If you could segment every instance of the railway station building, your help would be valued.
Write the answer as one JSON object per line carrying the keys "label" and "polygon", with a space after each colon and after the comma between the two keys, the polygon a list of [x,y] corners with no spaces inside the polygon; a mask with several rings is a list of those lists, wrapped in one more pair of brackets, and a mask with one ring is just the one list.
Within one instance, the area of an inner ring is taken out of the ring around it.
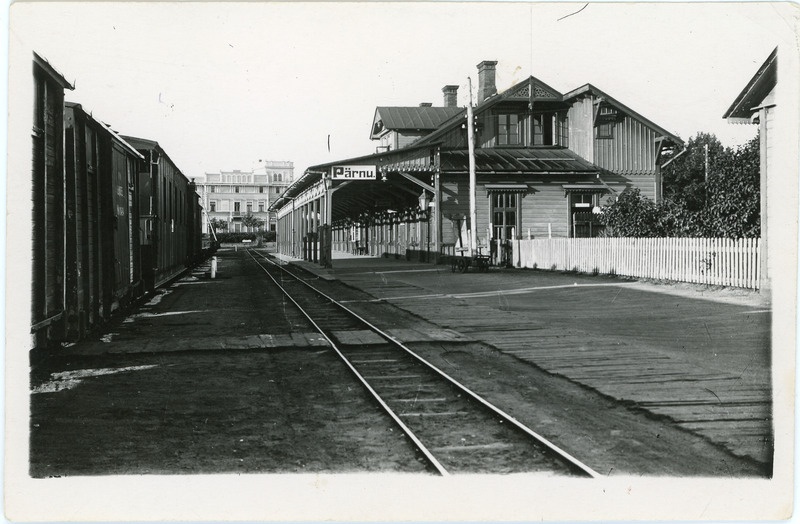
{"label": "railway station building", "polygon": [[444,86],[443,106],[377,107],[372,124],[371,138],[379,142],[375,153],[310,167],[270,206],[277,214],[278,251],[283,254],[329,264],[332,250],[433,261],[459,253],[467,244],[470,231],[470,169],[474,166],[476,248],[497,256],[510,239],[599,236],[604,229],[597,216],[601,206],[629,187],[639,188],[642,194],[657,201],[661,198],[660,166],[684,144],[681,139],[590,83],[563,94],[532,75],[498,94],[495,83],[496,61],[478,63],[478,91],[472,122],[467,122],[468,109],[456,107],[457,86]]}

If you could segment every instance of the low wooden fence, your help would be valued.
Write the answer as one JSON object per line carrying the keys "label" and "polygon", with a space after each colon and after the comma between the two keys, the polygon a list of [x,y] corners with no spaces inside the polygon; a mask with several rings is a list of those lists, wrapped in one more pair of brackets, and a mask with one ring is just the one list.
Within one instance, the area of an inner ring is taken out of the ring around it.
{"label": "low wooden fence", "polygon": [[513,263],[515,267],[565,270],[576,270],[581,272],[619,275],[758,289],[760,272],[760,239],[688,238],[557,238],[512,241]]}

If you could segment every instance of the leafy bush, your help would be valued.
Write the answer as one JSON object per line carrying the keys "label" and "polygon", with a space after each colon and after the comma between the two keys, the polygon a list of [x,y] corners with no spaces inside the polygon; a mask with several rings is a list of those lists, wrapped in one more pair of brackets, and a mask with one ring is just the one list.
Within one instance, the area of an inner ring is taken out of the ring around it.
{"label": "leafy bush", "polygon": [[653,237],[660,236],[660,217],[658,208],[652,200],[642,196],[638,188],[626,188],[612,204],[604,206],[601,216],[601,220],[610,230],[611,236],[630,237]]}
{"label": "leafy bush", "polygon": [[[607,227],[607,236],[632,237],[720,237],[727,238],[758,237],[760,233],[760,199],[759,140],[758,136],[741,147],[724,149],[714,135],[700,133],[687,144],[687,152],[672,163],[664,172],[664,200],[658,204],[641,195],[637,188],[628,188],[620,194],[616,201],[604,207],[601,219]],[[705,144],[709,144],[709,171],[707,181],[705,170]]]}

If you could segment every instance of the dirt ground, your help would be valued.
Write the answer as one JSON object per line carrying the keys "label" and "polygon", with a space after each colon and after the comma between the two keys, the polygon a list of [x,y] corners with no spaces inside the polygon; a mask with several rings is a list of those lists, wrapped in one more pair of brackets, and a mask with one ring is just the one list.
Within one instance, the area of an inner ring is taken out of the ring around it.
{"label": "dirt ground", "polygon": [[388,418],[363,393],[331,351],[289,349],[264,352],[205,352],[73,360],[62,367],[95,370],[146,367],[117,373],[87,377],[69,390],[32,394],[31,445],[31,476],[36,477],[117,474],[141,474],[382,471],[425,472],[425,465],[417,460],[414,449]]}

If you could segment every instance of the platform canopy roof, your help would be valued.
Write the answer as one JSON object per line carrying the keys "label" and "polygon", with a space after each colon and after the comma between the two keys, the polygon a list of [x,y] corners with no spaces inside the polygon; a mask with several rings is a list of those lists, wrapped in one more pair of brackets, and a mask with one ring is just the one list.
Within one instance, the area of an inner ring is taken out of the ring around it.
{"label": "platform canopy roof", "polygon": [[[280,209],[306,190],[316,184],[322,179],[323,175],[327,176],[333,167],[342,165],[355,166],[359,165],[368,166],[375,166],[383,172],[390,171],[434,172],[435,167],[433,158],[438,148],[438,144],[427,144],[422,146],[411,146],[387,152],[373,154],[330,162],[309,167],[300,178],[296,180],[271,204],[269,210],[274,211]],[[359,181],[357,187],[367,187],[374,182]],[[387,187],[386,183],[381,187]]]}

